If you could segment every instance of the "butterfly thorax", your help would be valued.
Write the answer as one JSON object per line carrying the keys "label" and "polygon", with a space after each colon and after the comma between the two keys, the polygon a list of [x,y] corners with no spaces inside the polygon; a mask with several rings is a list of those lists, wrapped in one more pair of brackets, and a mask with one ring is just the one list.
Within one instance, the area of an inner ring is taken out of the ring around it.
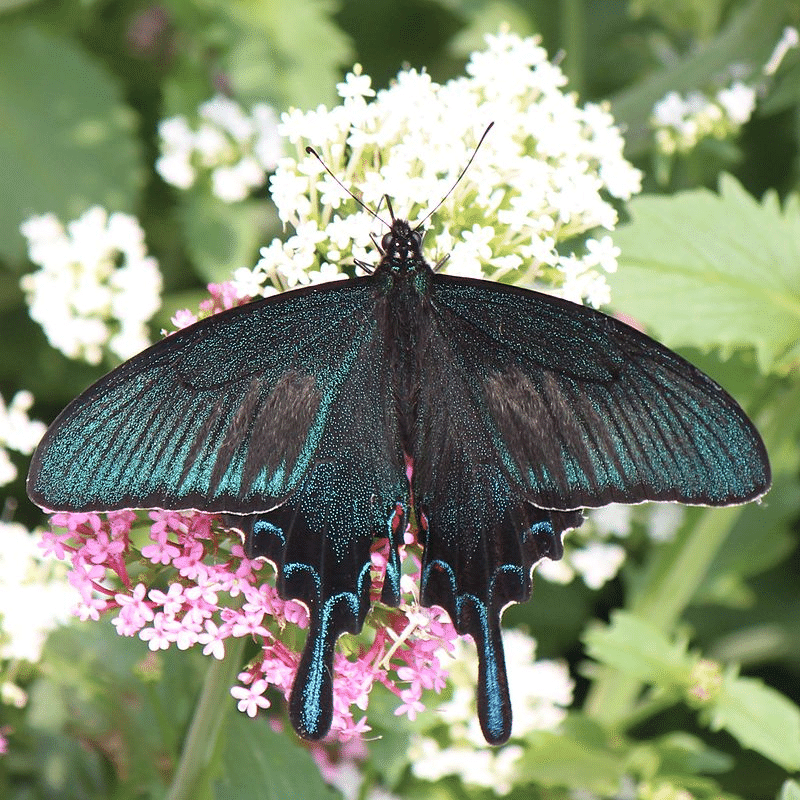
{"label": "butterfly thorax", "polygon": [[382,257],[375,271],[381,287],[375,313],[380,317],[379,327],[384,335],[384,361],[391,386],[401,437],[405,445],[413,423],[419,390],[419,368],[420,346],[427,339],[423,330],[427,327],[429,298],[433,271],[422,255],[422,234],[413,228],[404,220],[394,220],[390,231],[381,241]]}

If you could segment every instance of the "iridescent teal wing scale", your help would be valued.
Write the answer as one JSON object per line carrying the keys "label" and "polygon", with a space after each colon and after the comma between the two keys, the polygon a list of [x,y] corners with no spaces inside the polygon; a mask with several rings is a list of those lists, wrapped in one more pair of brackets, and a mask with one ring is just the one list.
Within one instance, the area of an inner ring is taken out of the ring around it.
{"label": "iridescent teal wing scale", "polygon": [[[329,286],[316,287],[230,309],[168,337],[108,374],[66,407],[48,431],[33,458],[28,487],[31,498],[44,507],[75,510],[141,507],[192,508],[210,512],[252,513],[273,508],[298,489],[318,455],[323,438],[332,434],[331,420],[341,414],[340,403],[352,402],[359,408],[362,402],[349,394],[353,382],[377,377],[364,375],[364,361],[374,362],[373,373],[379,369],[382,352],[374,317],[372,295],[362,279]],[[380,417],[380,438],[392,440],[393,432]],[[395,464],[383,468],[383,457],[377,471],[395,471]]]}

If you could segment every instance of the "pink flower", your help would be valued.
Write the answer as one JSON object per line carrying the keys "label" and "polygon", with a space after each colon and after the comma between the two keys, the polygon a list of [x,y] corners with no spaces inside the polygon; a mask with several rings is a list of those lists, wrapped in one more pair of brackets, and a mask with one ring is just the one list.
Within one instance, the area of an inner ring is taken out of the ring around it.
{"label": "pink flower", "polygon": [[211,620],[206,620],[205,625],[205,633],[200,633],[197,638],[198,643],[203,644],[203,655],[211,655],[218,660],[223,660],[225,653],[224,641],[228,634],[224,627],[220,628]]}
{"label": "pink flower", "polygon": [[44,555],[51,555],[63,561],[66,557],[66,550],[71,548],[66,544],[72,537],[72,533],[68,532],[64,534],[57,534],[52,531],[44,531],[41,540],[38,545],[42,550]]}
{"label": "pink flower", "polygon": [[96,621],[100,619],[100,614],[107,609],[108,603],[104,600],[100,598],[92,598],[80,601],[75,608],[75,613],[81,621],[86,621],[90,619]]}
{"label": "pink flower", "polygon": [[146,589],[143,583],[138,583],[130,595],[119,593],[114,596],[120,607],[120,612],[112,621],[120,635],[133,636],[148,622],[153,620],[154,614],[151,608],[144,600]]}
{"label": "pink flower", "polygon": [[175,558],[180,555],[180,550],[172,544],[166,541],[156,541],[155,544],[145,546],[142,550],[142,555],[150,560],[152,563],[157,564],[167,565]]}
{"label": "pink flower", "polygon": [[257,679],[249,687],[241,686],[233,686],[230,691],[232,696],[238,700],[237,706],[238,710],[245,713],[252,718],[256,716],[259,708],[266,708],[270,707],[270,701],[262,695],[268,686],[267,681],[263,679]]}
{"label": "pink flower", "polygon": [[151,589],[149,593],[150,599],[157,605],[163,606],[164,613],[168,615],[173,616],[179,612],[183,606],[185,600],[183,594],[184,588],[181,584],[175,583],[171,583],[166,594],[156,589]]}
{"label": "pink flower", "polygon": [[175,639],[169,629],[169,622],[163,612],[159,612],[155,615],[152,627],[143,629],[139,633],[139,638],[143,641],[147,642],[150,650],[155,651],[160,649],[166,650]]}
{"label": "pink flower", "polygon": [[[65,530],[44,535],[41,548],[72,563],[69,580],[81,595],[76,611],[84,619],[98,619],[102,612],[116,609],[112,622],[120,635],[137,636],[152,650],[201,646],[204,655],[223,659],[226,638],[248,636],[264,641],[260,656],[239,677],[242,684],[231,689],[241,711],[253,717],[270,703],[263,695],[269,685],[289,697],[300,656],[289,642],[302,641],[299,631],[309,626],[309,614],[302,602],[281,599],[274,585],[258,577],[266,562],[247,558],[239,537],[213,527],[213,517],[209,514],[151,510],[149,541],[138,551],[138,536],[131,537],[131,528],[141,517],[130,511],[111,512],[104,518],[96,514],[56,514],[52,520]],[[330,739],[356,743],[370,728],[365,713],[375,684],[379,682],[400,699],[396,713],[413,719],[424,710],[423,692],[442,692],[447,676],[438,655],[442,649],[451,651],[458,636],[444,610],[421,608],[417,599],[421,560],[413,531],[405,530],[408,547],[400,550],[405,573],[400,586],[406,597],[401,609],[380,607],[368,616],[364,647],[358,651],[358,639],[352,640],[349,658],[339,649],[334,656],[334,711]],[[388,540],[382,538],[372,547],[373,601],[378,603],[389,554]],[[244,596],[241,607],[226,605],[238,595]],[[128,577],[128,570],[135,567],[136,585]],[[219,303],[232,301],[222,289]],[[155,588],[154,583],[166,578],[166,588]]]}
{"label": "pink flower", "polygon": [[93,564],[101,564],[121,554],[125,547],[125,543],[121,541],[113,541],[107,532],[101,530],[97,532],[96,538],[88,540],[84,548],[84,553]]}
{"label": "pink flower", "polygon": [[424,711],[425,707],[420,701],[421,695],[421,689],[417,686],[413,686],[401,692],[400,696],[403,702],[393,713],[397,716],[406,714],[411,721],[415,720],[418,713]]}
{"label": "pink flower", "polygon": [[238,638],[246,636],[264,636],[269,635],[261,623],[265,614],[263,610],[252,610],[252,611],[239,614],[235,623],[233,624],[231,632],[233,636]]}
{"label": "pink flower", "polygon": [[196,314],[187,309],[180,309],[173,315],[170,321],[177,329],[181,329],[190,325],[197,321],[198,318]]}

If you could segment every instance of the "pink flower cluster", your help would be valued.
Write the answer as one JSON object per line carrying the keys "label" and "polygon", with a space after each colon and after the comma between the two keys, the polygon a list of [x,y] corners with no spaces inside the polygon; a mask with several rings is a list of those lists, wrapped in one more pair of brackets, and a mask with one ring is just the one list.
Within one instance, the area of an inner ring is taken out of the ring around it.
{"label": "pink flower cluster", "polygon": [[232,281],[217,284],[211,283],[206,286],[211,297],[200,302],[200,315],[186,309],[177,311],[171,320],[177,329],[181,329],[190,325],[202,318],[249,302],[249,298],[240,297]]}
{"label": "pink flower cluster", "polygon": [[[149,537],[136,512],[121,511],[98,514],[57,513],[51,519],[56,530],[45,532],[41,546],[46,553],[71,562],[70,581],[81,595],[75,611],[81,619],[99,619],[101,613],[117,612],[112,621],[121,636],[139,636],[153,650],[202,646],[203,653],[222,660],[228,637],[253,637],[263,642],[260,656],[239,675],[240,685],[231,688],[240,710],[252,717],[271,705],[264,693],[272,686],[288,697],[301,654],[284,643],[303,637],[281,635],[290,625],[299,630],[308,627],[308,612],[302,604],[281,599],[271,583],[258,579],[265,562],[247,559],[240,541],[214,525],[214,517],[197,512],[150,511]],[[409,600],[397,609],[378,605],[388,556],[388,541],[379,539],[373,548],[372,607],[363,633],[349,644],[350,659],[338,650],[334,660],[334,715],[331,738],[344,743],[370,730],[364,715],[374,683],[383,684],[402,701],[395,713],[413,719],[424,709],[423,690],[442,691],[447,675],[439,656],[440,650],[451,651],[457,635],[444,610],[421,608],[414,594],[421,567],[419,548],[409,530],[402,556],[407,563],[402,587]],[[171,571],[168,584],[164,584],[165,567]]]}

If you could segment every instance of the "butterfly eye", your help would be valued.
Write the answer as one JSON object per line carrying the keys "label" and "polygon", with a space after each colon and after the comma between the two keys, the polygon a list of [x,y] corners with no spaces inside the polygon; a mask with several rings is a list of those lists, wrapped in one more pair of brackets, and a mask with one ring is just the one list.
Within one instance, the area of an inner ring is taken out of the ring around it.
{"label": "butterfly eye", "polygon": [[422,243],[423,234],[417,230],[413,230],[411,233],[412,238],[416,246],[416,247],[420,247]]}
{"label": "butterfly eye", "polygon": [[382,248],[384,251],[388,250],[391,246],[393,242],[393,235],[391,232],[386,234],[382,237],[381,244]]}

